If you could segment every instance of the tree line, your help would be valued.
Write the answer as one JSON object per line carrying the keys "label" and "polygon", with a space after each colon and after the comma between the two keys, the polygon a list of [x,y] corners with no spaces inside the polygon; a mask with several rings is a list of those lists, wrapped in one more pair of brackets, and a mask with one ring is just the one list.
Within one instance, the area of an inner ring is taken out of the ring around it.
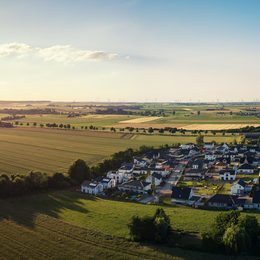
{"label": "tree line", "polygon": [[9,175],[4,174],[0,175],[0,198],[4,198],[13,197],[40,192],[44,192],[49,190],[62,189],[73,187],[81,184],[85,180],[94,180],[96,177],[105,175],[108,171],[112,170],[116,170],[120,167],[123,162],[131,162],[134,156],[139,156],[153,149],[153,147],[141,146],[138,150],[134,150],[130,148],[113,154],[109,159],[105,159],[103,162],[99,163],[95,166],[89,167],[85,161],[81,159],[79,159],[72,164],[66,174],[60,173],[56,173],[52,175],[49,175],[45,173],[31,171],[30,173],[26,174]]}

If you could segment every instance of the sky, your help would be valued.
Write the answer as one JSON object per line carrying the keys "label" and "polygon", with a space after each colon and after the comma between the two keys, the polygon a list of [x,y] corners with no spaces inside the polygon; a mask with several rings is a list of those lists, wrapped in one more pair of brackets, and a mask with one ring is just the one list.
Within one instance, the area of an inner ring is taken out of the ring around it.
{"label": "sky", "polygon": [[125,102],[205,102],[246,101],[260,101],[260,0],[163,0],[83,0],[46,0],[42,1],[24,0],[0,1],[0,100],[41,100],[64,101]]}

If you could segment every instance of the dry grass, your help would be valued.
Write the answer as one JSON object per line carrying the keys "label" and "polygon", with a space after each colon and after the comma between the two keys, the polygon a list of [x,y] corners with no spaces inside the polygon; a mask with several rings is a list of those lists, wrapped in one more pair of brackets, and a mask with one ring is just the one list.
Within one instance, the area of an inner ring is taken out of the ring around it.
{"label": "dry grass", "polygon": [[124,124],[117,124],[113,125],[113,127],[118,128],[124,128],[128,127],[139,128],[144,128],[148,129],[149,127],[158,128],[162,128],[169,127],[181,129],[192,130],[219,130],[236,129],[248,126],[252,126],[256,127],[260,126],[260,124],[249,124],[251,125],[245,124],[166,124],[157,124],[149,123],[145,124],[141,123],[126,123]]}
{"label": "dry grass", "polygon": [[128,120],[121,121],[120,123],[143,123],[156,120],[161,118],[159,117],[142,117],[140,118],[136,118]]}

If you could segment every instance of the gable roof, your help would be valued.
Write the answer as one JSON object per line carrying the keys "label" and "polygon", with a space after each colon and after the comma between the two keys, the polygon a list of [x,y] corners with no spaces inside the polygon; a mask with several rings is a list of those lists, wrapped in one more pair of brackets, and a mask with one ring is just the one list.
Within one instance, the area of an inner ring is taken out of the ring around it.
{"label": "gable roof", "polygon": [[188,200],[191,192],[193,190],[189,187],[173,187],[172,190],[171,198],[177,199]]}
{"label": "gable roof", "polygon": [[151,174],[152,177],[158,179],[158,180],[162,179],[162,176],[159,174],[155,172]]}
{"label": "gable roof", "polygon": [[243,180],[239,179],[233,183],[232,186],[236,185],[237,184],[241,185],[242,187],[246,187],[247,184],[243,181]]}
{"label": "gable roof", "polygon": [[240,169],[253,169],[255,168],[247,163],[242,164],[239,168]]}
{"label": "gable roof", "polygon": [[216,194],[212,196],[208,201],[208,203],[222,203],[226,204],[230,206],[237,204],[237,202],[238,196],[234,195],[222,194]]}

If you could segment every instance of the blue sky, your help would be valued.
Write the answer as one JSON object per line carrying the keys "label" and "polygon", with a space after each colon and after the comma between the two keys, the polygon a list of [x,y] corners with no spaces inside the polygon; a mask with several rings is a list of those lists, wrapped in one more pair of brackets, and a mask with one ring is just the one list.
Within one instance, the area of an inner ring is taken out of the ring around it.
{"label": "blue sky", "polygon": [[187,0],[155,1],[151,0],[83,1],[48,0],[42,1],[0,1],[0,81],[1,99],[12,100],[35,100],[39,99],[73,101],[218,101],[254,101],[260,98],[259,84],[260,80],[260,19],[259,15],[260,1],[235,0],[201,1]]}

